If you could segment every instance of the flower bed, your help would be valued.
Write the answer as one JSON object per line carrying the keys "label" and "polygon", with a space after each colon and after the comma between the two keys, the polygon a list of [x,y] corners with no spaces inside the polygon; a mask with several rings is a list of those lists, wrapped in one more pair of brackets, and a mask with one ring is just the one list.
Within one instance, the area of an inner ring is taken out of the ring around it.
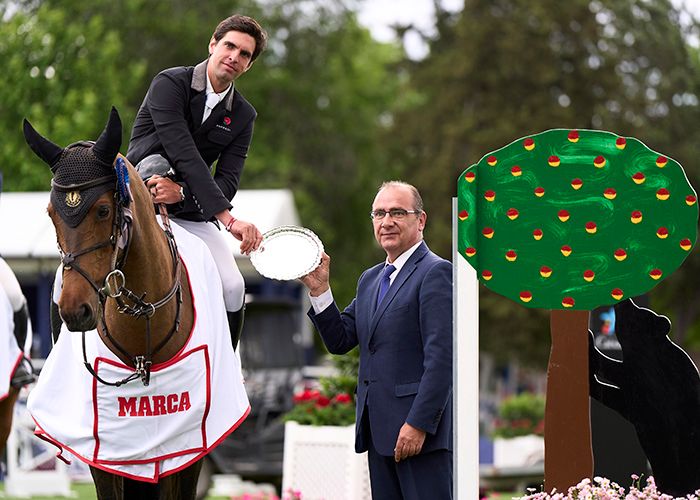
{"label": "flower bed", "polygon": [[327,425],[340,426],[347,426],[355,423],[355,407],[354,400],[351,394],[355,385],[355,377],[337,376],[320,379],[321,390],[306,388],[303,392],[295,394],[293,399],[295,406],[284,417],[284,421],[294,421],[302,425],[323,426]]}
{"label": "flower bed", "polygon": [[493,432],[493,437],[506,438],[512,438],[522,436],[533,435],[544,436],[544,423],[545,401],[542,396],[529,393],[522,393],[522,394],[505,399],[499,407],[498,413]]}
{"label": "flower bed", "polygon": [[[597,477],[592,480],[587,478],[583,480],[576,486],[569,488],[567,493],[559,493],[554,490],[550,493],[540,492],[521,497],[520,500],[579,500],[583,499],[598,500],[613,500],[617,499],[632,500],[674,500],[673,496],[659,492],[652,477],[648,477],[644,486],[641,479],[637,475],[632,475],[633,482],[627,493],[623,487],[605,478]],[[681,498],[689,500],[700,500],[700,489],[694,493]]]}

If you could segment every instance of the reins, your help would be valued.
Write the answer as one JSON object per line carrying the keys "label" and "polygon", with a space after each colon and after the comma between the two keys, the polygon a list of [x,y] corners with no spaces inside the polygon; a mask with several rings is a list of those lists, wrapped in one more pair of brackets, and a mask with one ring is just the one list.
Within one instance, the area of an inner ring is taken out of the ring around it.
{"label": "reins", "polygon": [[[168,293],[156,302],[145,301],[146,291],[139,295],[124,286],[126,279],[122,269],[127,257],[132,238],[132,212],[119,201],[117,189],[115,193],[116,212],[113,223],[112,232],[109,239],[78,251],[66,253],[59,247],[64,271],[72,269],[78,272],[97,293],[100,305],[99,313],[103,333],[120,352],[134,363],[134,372],[123,379],[115,382],[106,381],[99,376],[87,359],[86,344],[86,332],[82,331],[82,346],[84,366],[91,375],[102,384],[117,387],[139,378],[145,386],[149,385],[153,357],[168,343],[179,329],[182,303],[181,272],[181,264],[174,236],[164,203],[157,205],[163,224],[173,264],[173,284]],[[106,302],[109,297],[116,301],[118,312],[146,320],[146,354],[137,356],[130,353],[109,333],[105,317]],[[111,269],[104,279],[102,288],[78,265],[77,258],[107,246],[111,246],[113,250]],[[164,339],[153,350],[151,343],[151,319],[157,310],[168,303],[176,296],[176,316],[172,327]],[[116,181],[116,176],[112,175],[77,185],[63,186],[52,184],[59,190],[78,190]]]}

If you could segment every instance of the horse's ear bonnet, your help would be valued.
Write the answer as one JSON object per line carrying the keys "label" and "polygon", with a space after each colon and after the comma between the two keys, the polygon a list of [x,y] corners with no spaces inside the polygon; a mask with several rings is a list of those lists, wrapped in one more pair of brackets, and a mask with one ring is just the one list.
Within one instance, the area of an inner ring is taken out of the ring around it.
{"label": "horse's ear bonnet", "polygon": [[99,138],[94,144],[90,142],[78,142],[62,148],[40,135],[25,118],[24,123],[24,133],[26,141],[34,152],[49,165],[53,174],[52,188],[50,197],[52,205],[67,224],[73,228],[80,224],[91,207],[102,194],[116,187],[116,178],[113,166],[121,145],[122,124],[117,111],[113,106],[107,124]]}

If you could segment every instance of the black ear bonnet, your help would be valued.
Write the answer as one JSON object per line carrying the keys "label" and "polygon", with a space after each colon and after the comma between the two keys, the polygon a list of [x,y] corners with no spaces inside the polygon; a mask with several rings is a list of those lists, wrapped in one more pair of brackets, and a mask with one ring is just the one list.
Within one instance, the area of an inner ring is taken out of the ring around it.
{"label": "black ear bonnet", "polygon": [[52,206],[66,223],[73,228],[80,224],[92,206],[101,195],[117,186],[117,177],[113,166],[121,144],[121,122],[116,109],[112,108],[109,120],[99,139],[95,142],[83,141],[71,144],[65,148],[61,148],[38,134],[27,120],[24,121],[24,133],[26,141],[35,153],[50,166],[53,176],[50,198]]}
{"label": "black ear bonnet", "polygon": [[52,205],[66,223],[73,228],[80,224],[91,207],[102,194],[114,188],[116,180],[111,163],[104,162],[95,155],[91,143],[77,143],[66,147],[60,158],[55,164],[54,175],[50,197]]}

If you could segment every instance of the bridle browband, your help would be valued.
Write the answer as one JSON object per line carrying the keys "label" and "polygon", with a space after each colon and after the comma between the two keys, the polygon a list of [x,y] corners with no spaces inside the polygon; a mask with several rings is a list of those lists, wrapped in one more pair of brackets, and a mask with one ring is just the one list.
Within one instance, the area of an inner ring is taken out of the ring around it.
{"label": "bridle browband", "polygon": [[[101,384],[118,387],[140,377],[145,387],[149,385],[153,357],[168,343],[179,329],[182,303],[181,272],[181,262],[167,212],[163,204],[158,205],[173,263],[173,284],[166,296],[155,302],[145,302],[146,291],[139,296],[125,286],[125,278],[122,268],[126,260],[132,239],[132,211],[119,200],[118,188],[115,192],[115,213],[110,238],[106,240],[75,252],[65,252],[58,244],[64,271],[74,269],[86,280],[97,294],[100,305],[99,313],[103,333],[122,354],[133,362],[135,371],[124,379],[114,382],[107,382],[99,376],[87,359],[86,346],[86,331],[82,332],[83,362],[88,372]],[[116,301],[118,312],[138,318],[144,317],[146,321],[146,354],[138,356],[130,354],[109,332],[105,317],[105,308],[108,297]],[[99,286],[77,262],[78,257],[85,255],[110,245],[113,250],[110,270],[103,280],[103,286]],[[153,350],[151,344],[151,318],[159,308],[167,303],[176,296],[176,314],[174,324],[165,338]],[[116,183],[117,176],[113,174],[82,183],[65,186],[52,182],[53,189],[63,192],[78,191],[110,183]]]}

